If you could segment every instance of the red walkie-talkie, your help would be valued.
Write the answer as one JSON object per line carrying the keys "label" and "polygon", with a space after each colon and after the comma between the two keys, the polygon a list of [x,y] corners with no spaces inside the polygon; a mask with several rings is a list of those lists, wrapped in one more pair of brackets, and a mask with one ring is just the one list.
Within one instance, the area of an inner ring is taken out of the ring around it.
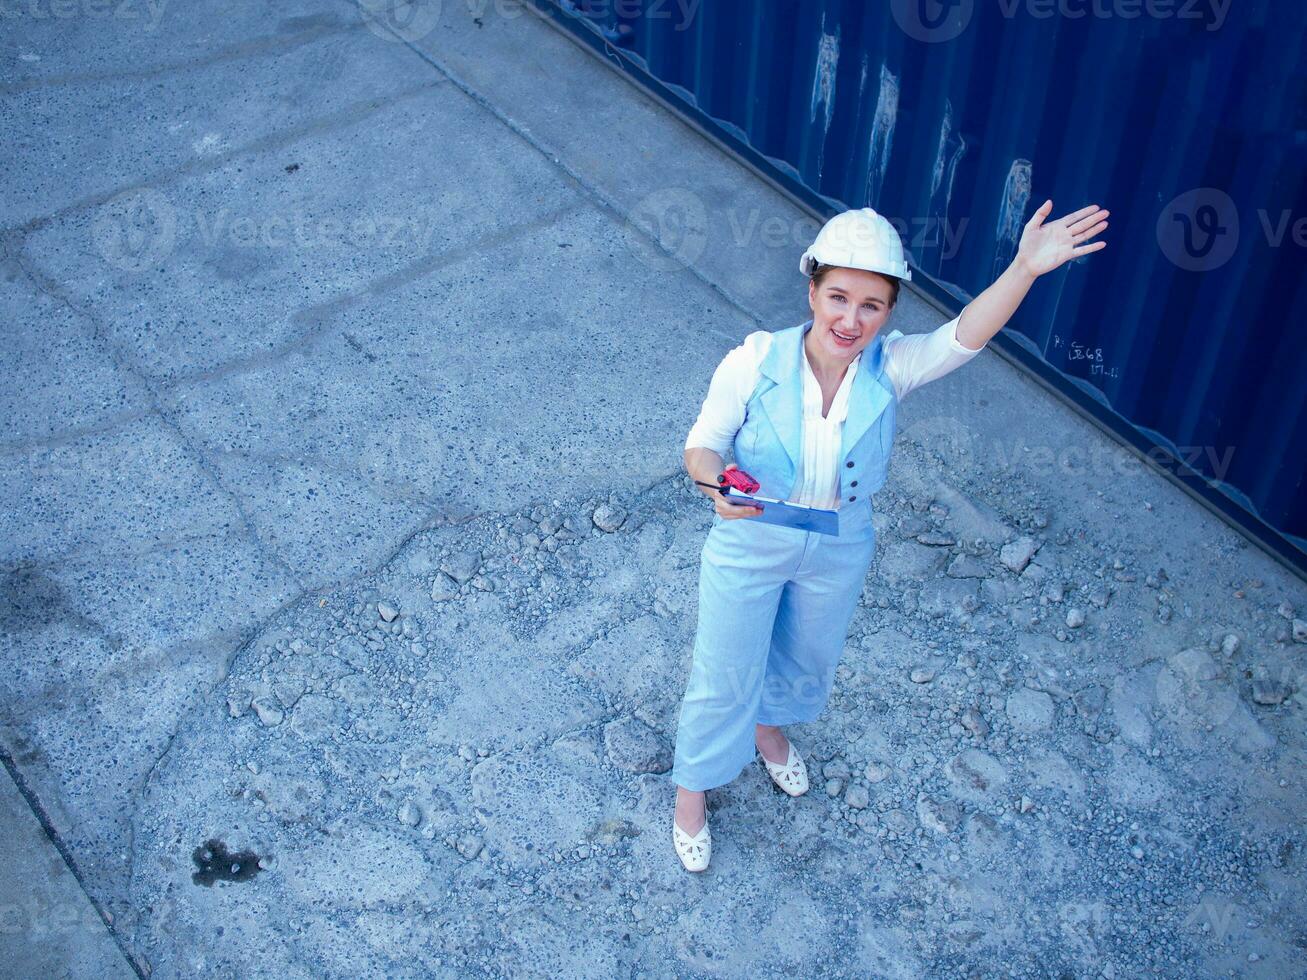
{"label": "red walkie-talkie", "polygon": [[754,494],[760,487],[759,482],[752,477],[748,473],[738,468],[727,470],[717,476],[718,483],[724,486],[730,486],[744,494]]}
{"label": "red walkie-talkie", "polygon": [[[732,488],[744,494],[754,494],[760,487],[760,483],[746,472],[737,467],[725,471],[717,476],[717,486],[697,480],[693,482],[702,486],[723,491],[728,488]],[[761,504],[755,504],[750,505],[761,508]]]}

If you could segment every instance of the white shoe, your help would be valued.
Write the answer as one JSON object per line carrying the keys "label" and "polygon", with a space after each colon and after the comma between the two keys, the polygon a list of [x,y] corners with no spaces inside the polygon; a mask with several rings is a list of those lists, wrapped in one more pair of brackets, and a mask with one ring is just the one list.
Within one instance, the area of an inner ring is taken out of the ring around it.
{"label": "white shoe", "polygon": [[802,758],[795,749],[792,743],[788,743],[788,756],[785,764],[774,764],[759,752],[759,756],[764,763],[773,781],[790,796],[795,797],[805,794],[810,786],[805,764]]}
{"label": "white shoe", "polygon": [[683,865],[687,871],[700,872],[708,867],[711,854],[711,835],[705,810],[705,823],[698,833],[692,836],[680,828],[673,817],[672,825],[674,846]]}

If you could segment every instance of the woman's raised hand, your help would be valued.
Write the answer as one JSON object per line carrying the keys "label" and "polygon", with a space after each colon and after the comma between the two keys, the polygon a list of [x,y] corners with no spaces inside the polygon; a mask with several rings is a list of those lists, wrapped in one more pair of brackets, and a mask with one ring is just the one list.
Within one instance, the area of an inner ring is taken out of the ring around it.
{"label": "woman's raised hand", "polygon": [[[729,520],[754,517],[762,513],[762,508],[758,506],[736,504],[728,502],[724,494],[719,491],[715,494],[714,506],[716,513],[724,519]],[[725,466],[723,470],[738,469],[737,464],[732,463]]]}
{"label": "woman's raised hand", "polygon": [[1107,227],[1106,217],[1110,212],[1092,204],[1053,221],[1044,222],[1054,205],[1050,198],[1037,210],[1025,226],[1018,247],[1016,260],[1034,277],[1054,270],[1069,260],[1105,248],[1106,241],[1085,244]]}

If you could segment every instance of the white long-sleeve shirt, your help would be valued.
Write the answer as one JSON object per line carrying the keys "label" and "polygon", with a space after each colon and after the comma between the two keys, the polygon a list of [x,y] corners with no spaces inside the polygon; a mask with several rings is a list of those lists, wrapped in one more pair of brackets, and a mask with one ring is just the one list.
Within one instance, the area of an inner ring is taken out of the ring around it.
{"label": "white long-sleeve shirt", "polygon": [[[839,453],[852,383],[863,355],[861,351],[848,367],[826,417],[821,416],[823,396],[806,354],[803,360],[803,390],[802,457],[790,502],[829,509],[839,509]],[[685,448],[705,447],[725,456],[745,418],[747,402],[756,387],[762,363],[770,349],[773,333],[761,330],[750,333],[741,344],[727,353],[716,369],[698,417],[687,437]],[[906,335],[895,329],[884,337],[885,368],[900,401],[912,391],[951,372],[974,357],[982,348],[973,350],[962,345],[955,336],[960,315],[930,333]]]}

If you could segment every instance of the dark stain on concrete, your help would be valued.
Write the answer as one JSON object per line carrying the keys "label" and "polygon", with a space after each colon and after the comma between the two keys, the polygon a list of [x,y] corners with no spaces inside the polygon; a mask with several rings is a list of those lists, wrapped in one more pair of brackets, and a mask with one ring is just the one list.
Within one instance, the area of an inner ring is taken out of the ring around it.
{"label": "dark stain on concrete", "polygon": [[241,882],[250,880],[260,871],[259,856],[251,851],[230,852],[223,841],[211,838],[193,851],[192,858],[198,870],[192,874],[192,882],[209,888],[218,880]]}

